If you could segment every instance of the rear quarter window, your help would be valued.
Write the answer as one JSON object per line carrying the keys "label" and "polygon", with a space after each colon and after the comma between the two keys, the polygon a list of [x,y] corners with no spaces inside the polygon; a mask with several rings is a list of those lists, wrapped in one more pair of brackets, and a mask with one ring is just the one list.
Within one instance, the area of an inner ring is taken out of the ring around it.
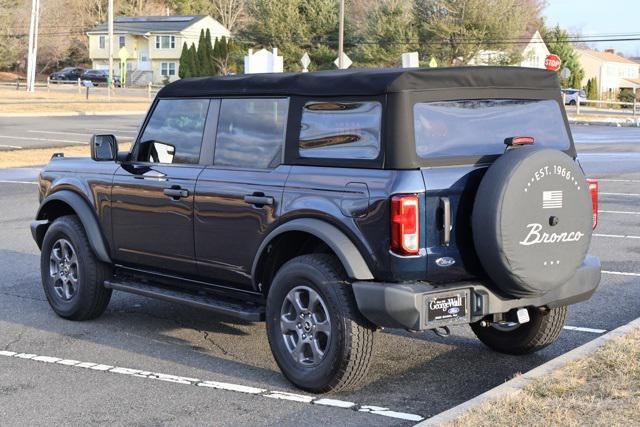
{"label": "rear quarter window", "polygon": [[553,100],[482,99],[484,100],[466,100],[418,103],[413,106],[416,150],[418,155],[423,158],[463,156],[476,156],[501,154],[505,150],[504,139],[516,136],[530,136],[534,138],[536,146],[550,147],[562,150],[570,149],[570,141],[559,104]]}
{"label": "rear quarter window", "polygon": [[299,141],[299,153],[301,157],[312,158],[357,159],[376,159],[380,151],[380,135],[382,107],[380,103],[375,101],[347,102],[332,101],[330,102],[310,102],[304,105],[301,123],[301,129]]}

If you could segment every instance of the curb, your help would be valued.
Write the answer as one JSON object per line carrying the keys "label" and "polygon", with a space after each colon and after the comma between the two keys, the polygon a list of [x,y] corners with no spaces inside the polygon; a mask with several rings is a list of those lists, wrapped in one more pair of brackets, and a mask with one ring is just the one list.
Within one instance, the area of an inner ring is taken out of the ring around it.
{"label": "curb", "polygon": [[605,120],[592,120],[578,119],[569,117],[568,120],[569,124],[573,125],[600,126],[623,127],[640,127],[640,120],[623,119]]}
{"label": "curb", "polygon": [[431,427],[440,426],[451,423],[464,414],[488,401],[496,400],[503,397],[521,392],[523,388],[536,379],[549,374],[563,367],[569,363],[589,356],[612,339],[625,335],[635,328],[640,328],[640,317],[609,332],[585,344],[555,358],[480,395],[415,425],[415,427]]}
{"label": "curb", "polygon": [[148,112],[144,111],[106,111],[104,112],[62,112],[40,113],[0,113],[0,118],[7,117],[58,117],[81,116],[95,116],[128,115],[144,115]]}

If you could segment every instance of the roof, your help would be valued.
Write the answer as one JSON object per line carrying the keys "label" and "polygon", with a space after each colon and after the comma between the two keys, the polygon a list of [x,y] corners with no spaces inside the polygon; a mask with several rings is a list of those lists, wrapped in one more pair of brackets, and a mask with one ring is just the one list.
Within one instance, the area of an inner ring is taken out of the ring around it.
{"label": "roof", "polygon": [[[624,78],[621,80],[623,80],[629,83],[634,87],[636,87],[640,88],[640,78]],[[621,87],[626,87],[623,85],[621,85]]]}
{"label": "roof", "polygon": [[[114,18],[114,32],[122,32],[134,34],[145,34],[151,32],[180,32],[197,22],[207,17],[207,15],[185,16],[173,15],[175,16],[134,16],[136,17],[120,16]],[[108,31],[107,22],[100,24],[88,31],[88,33],[100,33]]]}
{"label": "roof", "polygon": [[379,95],[398,92],[432,90],[466,87],[473,88],[554,89],[559,89],[557,74],[546,70],[531,68],[486,66],[488,67],[458,67],[415,69],[357,69],[324,71],[304,73],[273,73],[240,75],[236,76],[187,78],[171,83],[160,90],[157,97],[188,97],[230,95],[299,95],[318,96]]}
{"label": "roof", "polygon": [[620,55],[608,52],[586,49],[578,49],[578,52],[584,54],[592,56],[603,61],[610,62],[626,63],[629,64],[637,65],[637,62],[631,60]]}

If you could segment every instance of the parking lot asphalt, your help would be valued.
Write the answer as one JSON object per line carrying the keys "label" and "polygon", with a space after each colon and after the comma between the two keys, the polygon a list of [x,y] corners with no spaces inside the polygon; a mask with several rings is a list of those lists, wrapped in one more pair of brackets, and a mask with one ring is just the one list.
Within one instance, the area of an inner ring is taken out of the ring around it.
{"label": "parking lot asphalt", "polygon": [[91,136],[96,133],[106,133],[115,134],[121,142],[129,142],[136,137],[140,125],[144,117],[144,114],[128,115],[72,116],[52,117],[0,117],[0,151],[30,148],[58,147],[75,145],[88,144]]}
{"label": "parking lot asphalt", "polygon": [[[390,329],[377,334],[371,371],[362,388],[354,392],[320,397],[330,400],[310,402],[308,396],[291,387],[281,375],[270,354],[263,323],[244,323],[183,307],[116,292],[104,316],[91,322],[70,322],[57,317],[48,306],[40,284],[39,252],[31,238],[28,226],[37,208],[36,186],[30,183],[34,170],[2,171],[0,178],[0,328],[0,425],[82,425],[104,423],[123,425],[359,425],[412,425],[418,417],[430,417],[477,395],[629,321],[640,316],[640,161],[640,136],[629,136],[628,128],[579,128],[574,128],[581,161],[588,176],[600,179],[600,223],[592,240],[590,253],[600,256],[604,270],[601,285],[591,300],[570,307],[567,326],[556,343],[532,356],[505,356],[485,348],[466,327],[454,327],[449,338],[440,338],[431,333],[414,334]],[[103,371],[96,364],[134,369],[139,371]],[[56,362],[46,356],[69,360]]]}

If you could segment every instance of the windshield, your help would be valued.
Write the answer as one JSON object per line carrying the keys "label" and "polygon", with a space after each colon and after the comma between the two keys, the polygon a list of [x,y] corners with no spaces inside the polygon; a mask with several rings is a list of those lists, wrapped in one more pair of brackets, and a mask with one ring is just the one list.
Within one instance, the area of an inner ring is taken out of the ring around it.
{"label": "windshield", "polygon": [[536,146],[551,147],[566,151],[570,146],[570,141],[559,104],[553,100],[482,99],[420,103],[414,104],[414,128],[417,154],[423,158],[462,156],[476,156],[500,154],[505,150],[504,139],[521,135],[534,137]]}

